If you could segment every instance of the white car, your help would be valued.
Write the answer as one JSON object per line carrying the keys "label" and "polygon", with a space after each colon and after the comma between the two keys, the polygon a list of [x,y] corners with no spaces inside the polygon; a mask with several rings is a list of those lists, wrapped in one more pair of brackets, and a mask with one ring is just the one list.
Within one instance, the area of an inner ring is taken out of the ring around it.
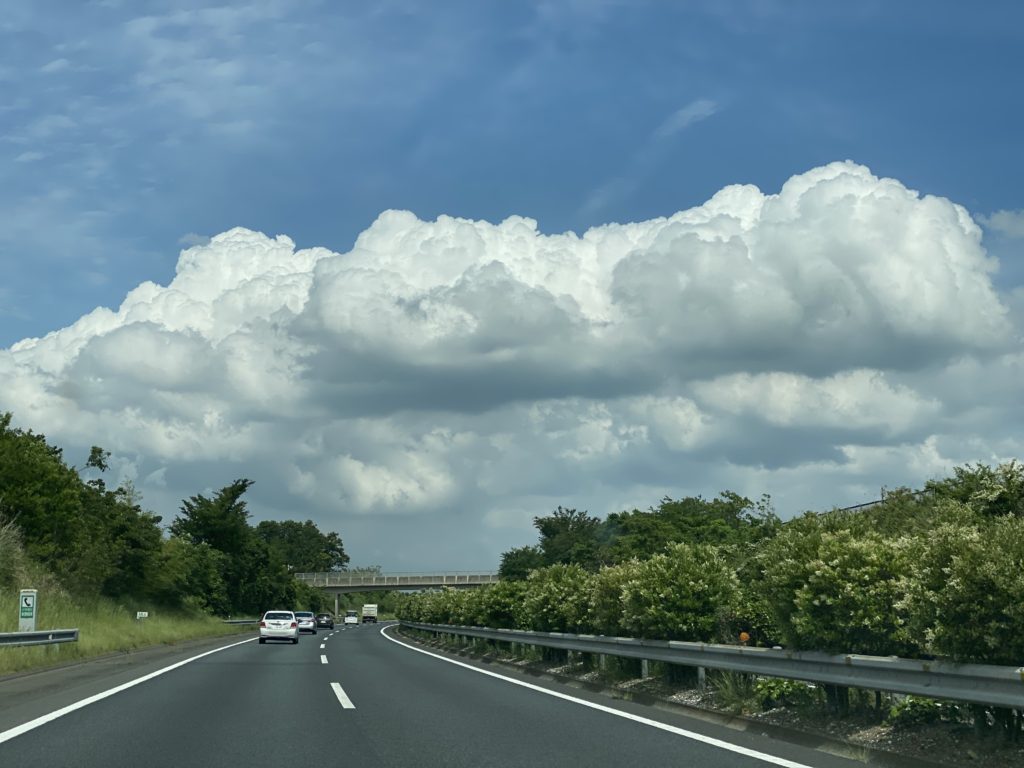
{"label": "white car", "polygon": [[360,624],[358,615],[355,610],[347,610],[344,619],[344,624],[347,625],[351,624],[356,625]]}
{"label": "white car", "polygon": [[299,626],[295,614],[290,611],[267,611],[259,623],[259,643],[263,644],[269,639],[289,640],[294,644],[298,644],[299,632]]}
{"label": "white car", "polygon": [[298,628],[300,632],[307,631],[313,634],[317,634],[315,613],[307,611],[295,611],[294,614],[298,623]]}

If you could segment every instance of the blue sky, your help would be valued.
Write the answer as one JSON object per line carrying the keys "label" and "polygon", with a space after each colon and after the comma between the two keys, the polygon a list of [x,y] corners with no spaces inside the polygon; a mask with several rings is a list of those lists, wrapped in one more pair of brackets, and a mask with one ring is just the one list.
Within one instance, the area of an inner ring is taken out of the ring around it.
{"label": "blue sky", "polygon": [[[430,219],[441,213],[498,221],[513,213],[534,217],[544,232],[578,231],[609,221],[638,221],[699,204],[727,183],[748,183],[775,190],[792,174],[847,157],[921,191],[949,197],[977,214],[1020,209],[1024,154],[1020,133],[1024,107],[1013,84],[1024,70],[1024,11],[1018,3],[923,2],[835,4],[812,2],[594,3],[243,3],[224,6],[139,3],[31,3],[8,10],[0,34],[0,121],[3,131],[0,253],[5,276],[0,302],[0,344],[60,328],[96,306],[114,306],[139,281],[169,281],[184,236],[213,234],[238,225],[294,238],[298,244],[345,250],[382,209],[401,208]],[[695,103],[707,103],[706,115],[680,131],[662,130],[677,112]]]}
{"label": "blue sky", "polygon": [[[257,516],[310,518],[344,536],[355,561],[399,567],[495,566],[498,552],[533,540],[530,518],[562,504],[604,513],[689,493],[772,493],[782,514],[870,500],[882,486],[917,485],[963,461],[1003,461],[1024,451],[1017,383],[1024,368],[1024,140],[1024,6],[1015,2],[535,2],[155,2],[15,3],[0,22],[0,170],[0,411],[60,442],[72,457],[97,442],[114,452],[114,468],[169,519],[182,497],[258,475],[251,505]],[[445,546],[425,553],[419,542],[441,532]],[[376,550],[383,533],[396,547]]]}

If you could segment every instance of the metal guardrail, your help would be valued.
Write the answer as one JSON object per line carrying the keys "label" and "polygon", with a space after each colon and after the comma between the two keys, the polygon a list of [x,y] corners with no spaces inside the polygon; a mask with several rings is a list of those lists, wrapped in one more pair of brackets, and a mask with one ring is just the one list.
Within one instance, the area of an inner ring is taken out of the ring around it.
{"label": "metal guardrail", "polygon": [[78,641],[79,629],[61,629],[25,632],[0,633],[0,646],[20,646],[45,645]]}
{"label": "metal guardrail", "polygon": [[258,624],[261,619],[237,619],[233,620],[229,619],[222,622],[226,624],[239,625]]}
{"label": "metal guardrail", "polygon": [[355,575],[342,572],[301,573],[294,574],[296,578],[314,587],[363,588],[419,588],[431,586],[476,586],[498,582],[498,572],[467,572],[419,573],[363,574]]}
{"label": "metal guardrail", "polygon": [[433,632],[592,653],[749,673],[774,677],[955,700],[1002,707],[1024,708],[1024,667],[967,664],[851,654],[837,655],[740,646],[554,633],[427,624],[402,621],[401,626]]}

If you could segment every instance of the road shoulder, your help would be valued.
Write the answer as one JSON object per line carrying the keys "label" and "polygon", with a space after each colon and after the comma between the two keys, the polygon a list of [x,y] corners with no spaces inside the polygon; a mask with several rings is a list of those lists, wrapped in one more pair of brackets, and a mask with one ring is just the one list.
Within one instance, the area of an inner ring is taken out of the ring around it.
{"label": "road shoulder", "polygon": [[509,677],[554,690],[560,690],[577,697],[630,711],[644,711],[647,717],[678,724],[677,718],[684,719],[688,729],[713,735],[720,734],[722,728],[746,734],[751,739],[769,738],[780,747],[779,754],[796,760],[800,756],[789,751],[786,746],[803,750],[809,749],[821,755],[822,761],[838,758],[861,764],[886,768],[949,768],[942,764],[866,747],[808,732],[767,723],[749,718],[729,715],[662,699],[648,694],[625,691],[620,688],[596,682],[582,681],[575,678],[517,664],[497,658],[444,648],[398,632],[397,625],[389,634],[409,645],[484,670],[496,672]]}
{"label": "road shoulder", "polygon": [[256,635],[251,629],[242,633],[195,639],[172,644],[163,644],[121,653],[109,654],[56,667],[20,672],[0,678],[0,733],[73,703],[97,694],[198,654],[235,643]]}

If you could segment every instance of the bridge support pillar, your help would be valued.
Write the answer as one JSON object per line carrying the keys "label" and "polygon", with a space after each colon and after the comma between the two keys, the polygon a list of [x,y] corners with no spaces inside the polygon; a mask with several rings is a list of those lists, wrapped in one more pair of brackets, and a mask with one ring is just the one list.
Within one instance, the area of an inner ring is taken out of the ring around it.
{"label": "bridge support pillar", "polygon": [[339,612],[339,600],[340,594],[337,592],[335,592],[334,598],[334,615],[336,619]]}

